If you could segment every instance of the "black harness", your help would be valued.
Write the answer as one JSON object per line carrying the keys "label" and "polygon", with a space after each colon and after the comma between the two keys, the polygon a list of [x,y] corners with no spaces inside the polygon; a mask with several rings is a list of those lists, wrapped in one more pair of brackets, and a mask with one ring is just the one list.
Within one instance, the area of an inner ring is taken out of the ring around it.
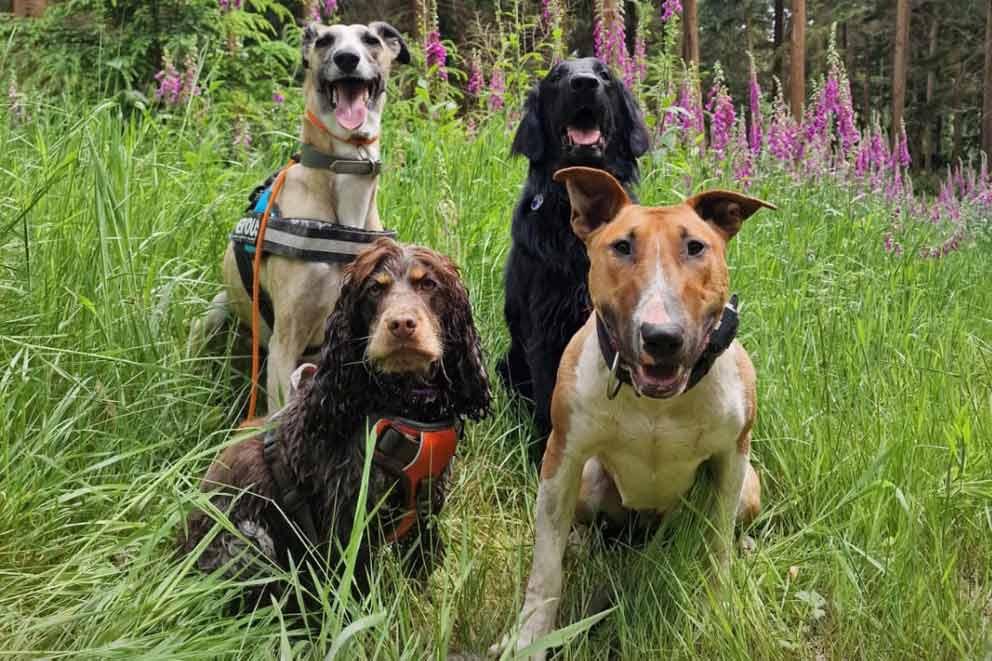
{"label": "black harness", "polygon": [[[736,337],[739,325],[738,298],[735,293],[724,308],[720,323],[711,333],[707,344],[693,368],[683,394],[697,385],[710,370],[718,357],[730,347]],[[601,316],[597,312],[596,323],[598,343],[603,357],[611,373],[611,378],[616,378],[616,386],[608,386],[607,398],[611,399],[615,398],[622,386],[632,384],[629,366],[623,364],[616,343]]]}
{"label": "black harness", "polygon": [[[273,203],[266,229],[264,244],[261,248],[263,255],[273,254],[303,261],[329,263],[348,263],[375,241],[383,237],[395,239],[398,233],[390,230],[380,231],[360,229],[320,220],[282,217],[277,203]],[[230,235],[234,248],[235,260],[243,286],[252,298],[258,295],[260,315],[271,330],[274,326],[274,311],[271,297],[265,289],[255,292],[253,285],[253,269],[259,226],[270,201],[274,176],[253,191],[245,216],[238,221]],[[304,166],[328,170],[340,174],[377,176],[381,170],[381,162],[372,160],[344,159],[322,153],[308,145],[303,145],[301,155],[292,158]],[[304,355],[312,355],[319,351],[319,346],[305,348]]]}

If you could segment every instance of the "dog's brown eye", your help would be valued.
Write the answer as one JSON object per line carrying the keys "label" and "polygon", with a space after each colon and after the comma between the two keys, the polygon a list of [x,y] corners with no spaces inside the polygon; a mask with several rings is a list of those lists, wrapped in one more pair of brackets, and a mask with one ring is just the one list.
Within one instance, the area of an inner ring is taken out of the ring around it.
{"label": "dog's brown eye", "polygon": [[374,298],[379,297],[384,291],[385,287],[382,283],[378,282],[373,282],[368,289],[368,295]]}
{"label": "dog's brown eye", "polygon": [[363,37],[363,41],[366,45],[373,46],[378,46],[382,44],[379,38],[372,34],[367,34]]}
{"label": "dog's brown eye", "polygon": [[418,284],[421,290],[426,291],[430,291],[434,290],[437,286],[436,282],[430,278],[422,278]]}
{"label": "dog's brown eye", "polygon": [[315,43],[317,48],[324,48],[328,47],[332,45],[334,41],[333,35],[324,35],[317,39]]}
{"label": "dog's brown eye", "polygon": [[697,256],[704,252],[706,245],[702,242],[698,240],[692,239],[687,242],[686,247],[687,252],[689,256]]}
{"label": "dog's brown eye", "polygon": [[612,248],[619,254],[623,256],[628,256],[632,254],[632,246],[630,240],[620,240],[612,244]]}

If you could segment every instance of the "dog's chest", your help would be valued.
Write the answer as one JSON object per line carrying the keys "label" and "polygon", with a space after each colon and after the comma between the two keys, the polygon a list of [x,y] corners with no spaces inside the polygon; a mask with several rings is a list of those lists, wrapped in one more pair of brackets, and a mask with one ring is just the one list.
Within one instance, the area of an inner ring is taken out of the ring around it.
{"label": "dog's chest", "polygon": [[717,454],[733,451],[746,419],[746,405],[734,357],[729,352],[719,359],[708,377],[690,391],[671,400],[659,400],[636,396],[631,386],[624,386],[614,400],[605,397],[608,375],[593,332],[588,337],[577,365],[576,394],[570,419],[568,443],[582,446],[583,454],[597,456],[616,483],[626,508],[641,510],[669,511],[674,508],[692,485],[701,464]]}
{"label": "dog's chest", "polygon": [[283,216],[332,222],[346,226],[377,230],[382,228],[369,225],[370,216],[377,217],[370,211],[375,201],[375,180],[365,176],[303,172],[299,173],[295,169],[290,171],[283,191],[279,199],[280,210]]}

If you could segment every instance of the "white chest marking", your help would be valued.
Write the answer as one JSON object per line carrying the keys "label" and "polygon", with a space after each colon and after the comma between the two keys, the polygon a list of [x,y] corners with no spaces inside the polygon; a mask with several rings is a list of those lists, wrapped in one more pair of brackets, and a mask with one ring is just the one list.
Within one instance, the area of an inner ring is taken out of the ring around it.
{"label": "white chest marking", "polygon": [[747,419],[743,385],[737,370],[735,352],[743,350],[736,344],[718,359],[708,375],[690,391],[672,399],[660,400],[637,396],[631,387],[625,385],[613,401],[606,398],[608,372],[598,346],[596,334],[588,332],[576,368],[576,389],[570,412],[567,447],[584,457],[597,456],[616,483],[626,507],[639,510],[670,511],[691,486],[700,465],[715,454],[736,451],[737,441]]}

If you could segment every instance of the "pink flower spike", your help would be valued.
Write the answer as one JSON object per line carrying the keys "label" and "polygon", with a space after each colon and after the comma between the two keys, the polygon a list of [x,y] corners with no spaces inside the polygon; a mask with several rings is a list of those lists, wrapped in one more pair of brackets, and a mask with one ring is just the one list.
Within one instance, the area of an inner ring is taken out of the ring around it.
{"label": "pink flower spike", "polygon": [[683,10],[680,0],[663,0],[662,6],[661,22],[666,23],[674,16],[681,13]]}

